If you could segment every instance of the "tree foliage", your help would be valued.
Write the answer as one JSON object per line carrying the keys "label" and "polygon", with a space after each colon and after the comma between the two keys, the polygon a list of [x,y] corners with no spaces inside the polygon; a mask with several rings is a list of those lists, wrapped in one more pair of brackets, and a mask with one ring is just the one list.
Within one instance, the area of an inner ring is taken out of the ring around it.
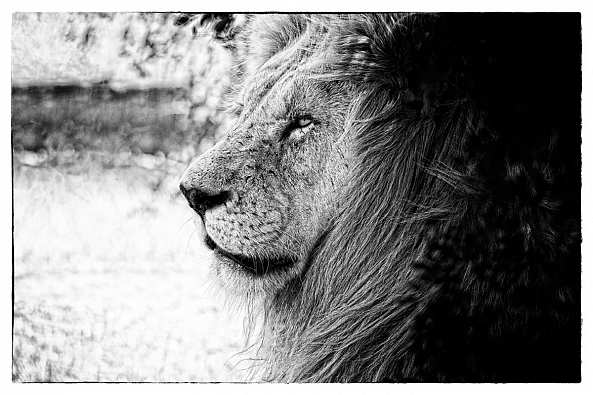
{"label": "tree foliage", "polygon": [[[143,89],[181,89],[183,96],[177,98],[172,115],[186,117],[189,127],[182,128],[186,134],[184,141],[198,145],[205,135],[214,140],[224,131],[225,118],[220,113],[223,92],[230,80],[231,53],[212,40],[214,36],[207,16],[199,14],[163,13],[14,13],[13,17],[12,34],[12,86],[21,87],[50,86],[61,85],[94,87],[98,84],[119,91]],[[70,117],[55,121],[56,109],[50,114],[41,107],[28,120],[37,125],[47,125],[47,117],[51,114],[52,129],[63,130],[58,124],[77,122]],[[18,103],[13,108],[13,130],[19,130],[16,118],[26,130],[28,125],[22,124],[22,112]],[[51,135],[53,131],[44,130],[43,135]],[[111,119],[115,115],[111,112],[104,117]],[[31,113],[31,109],[24,105],[27,113]],[[72,113],[64,108],[63,114]],[[61,99],[58,104],[67,102]]]}

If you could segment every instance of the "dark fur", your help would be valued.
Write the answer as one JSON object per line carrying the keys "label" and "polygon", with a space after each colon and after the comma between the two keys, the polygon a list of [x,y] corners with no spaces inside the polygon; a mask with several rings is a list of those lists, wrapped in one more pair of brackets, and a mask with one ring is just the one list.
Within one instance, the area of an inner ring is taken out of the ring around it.
{"label": "dark fur", "polygon": [[303,52],[325,72],[315,77],[337,82],[354,81],[358,88],[347,131],[355,136],[355,174],[340,211],[310,257],[306,272],[270,299],[265,316],[265,379],[275,381],[399,381],[580,382],[580,130],[581,60],[580,15],[574,14],[446,14],[442,15],[378,15],[294,17],[285,16],[264,27],[250,20],[238,45],[244,64],[255,67],[308,31],[310,39],[298,42]]}

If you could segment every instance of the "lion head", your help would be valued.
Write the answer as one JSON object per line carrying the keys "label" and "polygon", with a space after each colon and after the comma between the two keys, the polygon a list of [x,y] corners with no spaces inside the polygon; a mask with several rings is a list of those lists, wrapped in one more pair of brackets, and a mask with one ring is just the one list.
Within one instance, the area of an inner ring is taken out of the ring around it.
{"label": "lion head", "polygon": [[213,255],[214,280],[233,298],[260,305],[263,379],[290,381],[578,381],[580,317],[580,27],[577,15],[392,14],[388,15],[261,15],[249,19],[237,37],[238,79],[233,95],[238,121],[219,143],[192,163],[182,177],[181,189],[194,212],[195,224]]}
{"label": "lion head", "polygon": [[[320,36],[320,31],[308,31],[307,24],[298,17],[291,21],[294,25],[287,26],[283,37],[270,30],[275,25],[285,25],[284,16],[272,16],[253,21],[249,28],[249,42],[266,42],[266,47],[248,48],[243,82],[233,95],[238,119],[231,131],[214,147],[193,163],[184,174],[181,186],[196,214],[197,227],[205,227],[205,241],[212,249],[219,264],[216,269],[225,287],[233,293],[241,295],[253,293],[264,296],[276,293],[289,281],[304,272],[306,261],[319,237],[329,225],[329,220],[336,216],[342,187],[348,182],[351,137],[344,133],[353,95],[353,85],[346,81],[338,83],[321,78],[322,64],[311,66],[314,61],[304,43]],[[268,32],[267,38],[261,31]]]}

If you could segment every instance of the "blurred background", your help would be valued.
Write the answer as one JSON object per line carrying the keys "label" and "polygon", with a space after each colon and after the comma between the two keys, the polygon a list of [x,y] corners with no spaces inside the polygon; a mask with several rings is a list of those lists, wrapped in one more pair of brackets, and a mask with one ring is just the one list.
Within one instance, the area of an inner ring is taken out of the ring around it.
{"label": "blurred background", "polygon": [[14,13],[12,17],[11,58],[12,69],[11,124],[13,167],[14,231],[13,381],[240,381],[245,379],[241,315],[227,312],[208,291],[206,258],[195,238],[190,209],[178,190],[178,180],[190,161],[213,145],[234,121],[220,111],[225,89],[230,85],[231,52],[221,46],[201,24],[202,16],[158,13]]}

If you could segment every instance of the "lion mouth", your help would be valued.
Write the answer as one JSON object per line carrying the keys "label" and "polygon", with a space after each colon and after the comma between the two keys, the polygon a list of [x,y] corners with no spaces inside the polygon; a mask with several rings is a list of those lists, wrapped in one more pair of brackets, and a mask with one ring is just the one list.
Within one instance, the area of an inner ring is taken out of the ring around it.
{"label": "lion mouth", "polygon": [[218,245],[214,241],[207,233],[205,236],[205,245],[216,253],[232,261],[246,271],[254,275],[263,276],[268,274],[274,271],[294,265],[296,261],[290,258],[276,259],[271,259],[251,258],[226,251]]}

